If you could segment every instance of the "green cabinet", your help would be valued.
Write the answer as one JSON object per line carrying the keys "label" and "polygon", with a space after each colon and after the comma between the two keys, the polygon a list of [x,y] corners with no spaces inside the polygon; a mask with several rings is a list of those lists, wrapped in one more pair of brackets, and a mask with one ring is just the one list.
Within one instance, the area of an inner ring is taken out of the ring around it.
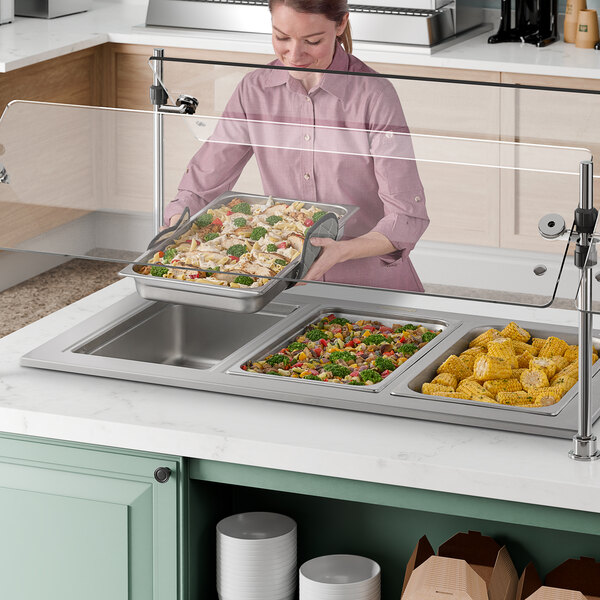
{"label": "green cabinet", "polygon": [[[33,441],[29,438],[2,436],[0,440],[0,571],[2,575],[2,597],[14,600],[122,600],[178,600],[184,596],[180,587],[181,547],[183,540],[180,510],[183,484],[182,461],[176,458],[65,444],[48,440]],[[159,483],[153,474],[158,467],[170,468],[171,474],[166,483]]]}

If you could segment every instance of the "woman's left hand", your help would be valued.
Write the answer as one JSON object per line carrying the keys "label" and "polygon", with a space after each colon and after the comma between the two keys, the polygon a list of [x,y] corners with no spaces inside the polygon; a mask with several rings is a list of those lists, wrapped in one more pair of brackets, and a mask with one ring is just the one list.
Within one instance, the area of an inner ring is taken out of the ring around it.
{"label": "woman's left hand", "polygon": [[311,267],[304,277],[302,281],[309,280],[313,281],[322,279],[323,275],[338,263],[347,260],[346,251],[347,242],[343,241],[338,241],[328,238],[312,238],[310,241],[311,245],[323,248],[318,258]]}

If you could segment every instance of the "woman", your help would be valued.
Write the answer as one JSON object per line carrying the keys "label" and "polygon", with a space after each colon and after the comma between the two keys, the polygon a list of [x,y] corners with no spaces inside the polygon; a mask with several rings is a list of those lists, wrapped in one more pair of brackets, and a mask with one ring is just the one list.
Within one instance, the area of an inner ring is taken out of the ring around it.
{"label": "woman", "polygon": [[[341,73],[376,73],[351,54],[351,41],[347,0],[270,0],[274,49],[278,59],[270,64],[296,68],[328,70],[332,73],[258,69],[243,78],[222,115],[238,120],[220,122],[213,136],[191,160],[180,184],[178,196],[166,209],[165,222],[172,223],[187,205],[194,214],[223,191],[231,190],[249,159],[255,154],[266,194],[306,201],[356,205],[361,208],[354,219],[345,226],[345,239],[338,241],[322,238],[313,239],[310,243],[323,247],[321,254],[304,279],[417,291],[424,291],[408,255],[428,225],[423,189],[414,159],[409,133],[400,103],[392,85],[384,78],[346,75]],[[278,136],[282,140],[282,130],[290,149],[285,149],[265,142],[265,137]],[[276,123],[299,123],[294,127],[281,128],[278,135]],[[329,147],[344,153],[321,152]]]}

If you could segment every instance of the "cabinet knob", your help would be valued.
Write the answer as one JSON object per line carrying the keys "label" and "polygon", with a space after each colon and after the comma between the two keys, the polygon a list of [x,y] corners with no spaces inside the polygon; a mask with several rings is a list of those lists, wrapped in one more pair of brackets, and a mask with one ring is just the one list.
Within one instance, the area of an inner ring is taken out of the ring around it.
{"label": "cabinet knob", "polygon": [[157,482],[162,483],[166,483],[170,477],[172,472],[170,468],[166,467],[158,467],[154,472],[154,477]]}

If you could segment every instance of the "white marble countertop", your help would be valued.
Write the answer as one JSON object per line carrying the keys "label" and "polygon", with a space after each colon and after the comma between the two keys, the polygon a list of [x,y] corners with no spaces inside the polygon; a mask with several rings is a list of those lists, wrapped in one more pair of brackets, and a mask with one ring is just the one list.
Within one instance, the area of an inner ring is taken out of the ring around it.
{"label": "white marble countertop", "polygon": [[[5,432],[51,438],[324,475],[595,512],[600,512],[600,461],[580,464],[568,458],[571,441],[542,437],[258,399],[197,391],[22,367],[18,363],[23,354],[134,291],[130,281],[121,281],[22,329],[0,340],[0,429]],[[515,318],[574,325],[578,313],[551,309],[518,309]],[[445,310],[463,310],[499,317],[506,308],[499,305],[443,300]],[[418,306],[433,309],[440,299],[420,298]]]}
{"label": "white marble countertop", "polygon": [[[272,54],[270,36],[266,35],[154,28],[143,29],[138,26],[144,25],[147,3],[134,0],[120,2],[95,0],[92,11],[51,20],[17,17],[13,23],[0,26],[0,72],[6,72],[107,42],[148,45],[158,47],[175,47]],[[600,79],[600,51],[580,49],[560,41],[545,48],[536,48],[528,44],[508,43],[492,45],[486,43],[488,32],[431,54],[414,53],[387,44],[355,43],[354,53],[364,61],[461,69],[466,69]]]}

